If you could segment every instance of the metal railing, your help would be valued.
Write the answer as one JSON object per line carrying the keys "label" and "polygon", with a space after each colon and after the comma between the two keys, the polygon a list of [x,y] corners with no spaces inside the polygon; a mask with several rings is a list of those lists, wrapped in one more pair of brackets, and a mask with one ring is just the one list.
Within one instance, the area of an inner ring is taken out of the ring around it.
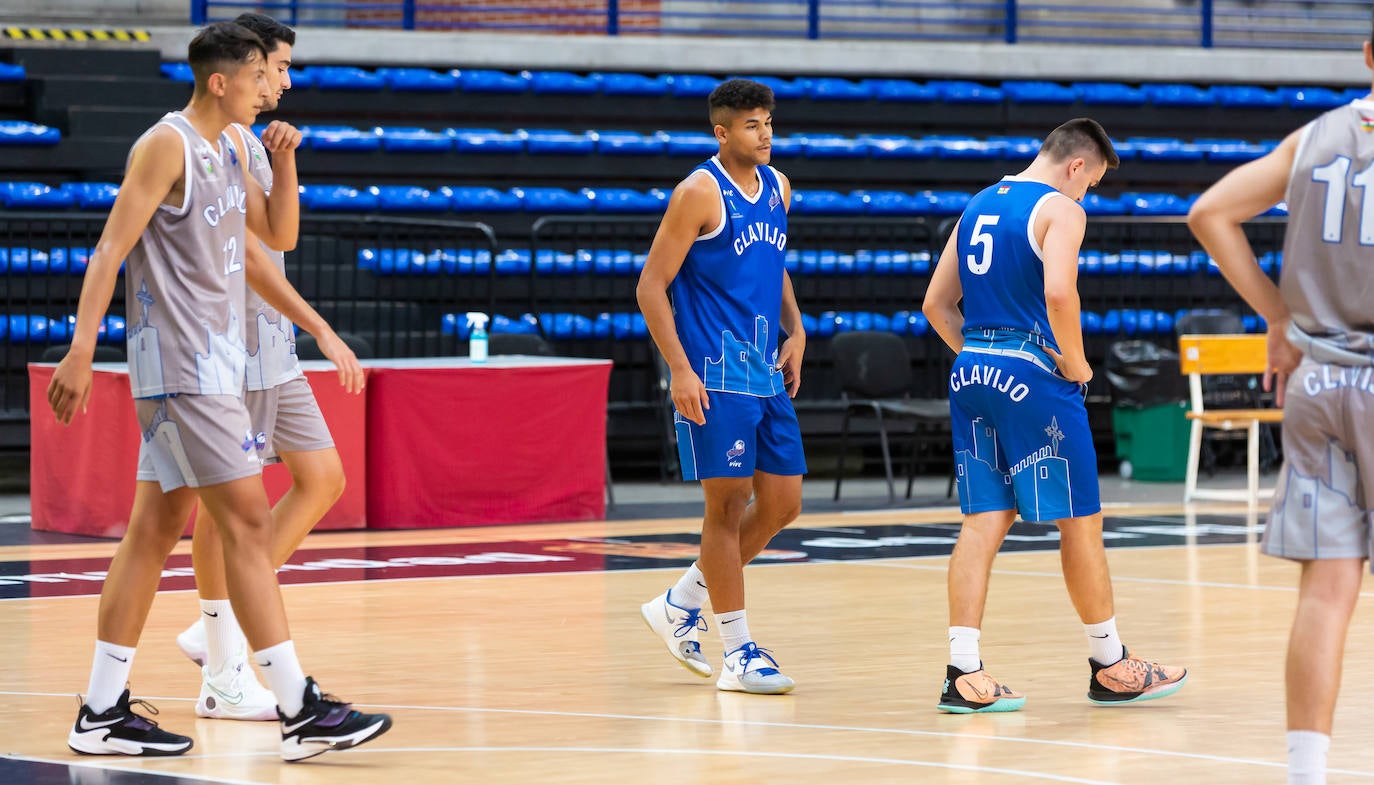
{"label": "metal railing", "polygon": [[1241,47],[1358,49],[1372,29],[1369,6],[1365,0],[1133,0],[1115,4],[1096,0],[814,0],[268,0],[190,0],[192,24],[232,18],[246,9],[270,13],[291,25],[403,29],[584,34],[655,34],[762,37],[939,40]]}

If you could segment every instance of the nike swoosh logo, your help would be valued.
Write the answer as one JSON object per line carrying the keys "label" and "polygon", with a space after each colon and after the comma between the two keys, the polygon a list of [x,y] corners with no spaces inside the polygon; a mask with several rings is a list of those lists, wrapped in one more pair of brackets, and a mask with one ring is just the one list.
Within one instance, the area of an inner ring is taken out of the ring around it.
{"label": "nike swoosh logo", "polygon": [[123,719],[122,717],[112,720],[95,723],[87,723],[83,717],[78,719],[77,730],[82,732],[91,731],[110,726],[120,723]]}
{"label": "nike swoosh logo", "polygon": [[1090,633],[1090,637],[1097,639],[1106,639],[1110,637],[1109,635],[1091,635]]}
{"label": "nike swoosh logo", "polygon": [[695,581],[697,585],[704,589],[707,589],[707,586],[699,581]]}
{"label": "nike swoosh logo", "polygon": [[217,612],[203,611],[204,615],[214,618],[218,618],[219,614]]}
{"label": "nike swoosh logo", "polygon": [[284,732],[288,733],[292,733],[309,724],[317,718],[313,715],[293,725],[283,725]]}
{"label": "nike swoosh logo", "polygon": [[224,700],[228,702],[236,705],[242,702],[244,698],[244,694],[241,690],[239,693],[232,695],[220,690],[212,684],[209,684],[210,689]]}
{"label": "nike swoosh logo", "polygon": [[725,620],[721,622],[722,625],[727,624],[729,624],[739,620],[738,618],[735,619]]}
{"label": "nike swoosh logo", "polygon": [[122,663],[128,663],[128,657],[121,657],[117,656],[110,652],[106,652],[108,656]]}
{"label": "nike swoosh logo", "polygon": [[272,664],[271,661],[266,661],[268,662],[264,662],[260,663],[260,666],[265,668],[267,667],[271,667]]}

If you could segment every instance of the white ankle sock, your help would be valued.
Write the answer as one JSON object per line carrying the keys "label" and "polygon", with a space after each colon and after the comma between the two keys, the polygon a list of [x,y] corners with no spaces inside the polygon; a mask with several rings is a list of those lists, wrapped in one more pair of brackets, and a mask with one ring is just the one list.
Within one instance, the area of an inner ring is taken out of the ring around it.
{"label": "white ankle sock", "polygon": [[704,576],[700,570],[698,564],[694,562],[680,578],[670,592],[670,598],[674,605],[687,609],[700,609],[709,598]]}
{"label": "white ankle sock", "polygon": [[1124,657],[1125,651],[1117,632],[1114,616],[1105,621],[1094,624],[1085,624],[1084,628],[1090,642],[1090,657],[1100,665],[1108,666],[1116,663]]}
{"label": "white ankle sock", "polygon": [[200,600],[201,618],[204,624],[207,646],[207,656],[206,667],[211,674],[220,673],[227,663],[241,655],[246,649],[246,640],[237,622],[229,600],[205,600]]}
{"label": "white ankle sock", "polygon": [[85,703],[95,713],[102,713],[115,705],[123,692],[129,679],[133,660],[136,648],[126,647],[98,640],[95,647],[95,651]]}
{"label": "white ankle sock", "polygon": [[752,640],[747,625],[746,612],[742,609],[737,611],[717,614],[714,615],[726,656]]}
{"label": "white ankle sock", "polygon": [[1330,739],[1328,735],[1314,731],[1291,731],[1287,731],[1288,758],[1288,785],[1326,785],[1326,768]]}
{"label": "white ankle sock", "polygon": [[981,660],[979,647],[980,635],[980,630],[976,628],[957,626],[949,626],[950,656],[949,663],[965,673],[971,673],[981,669]]}
{"label": "white ankle sock", "polygon": [[296,655],[293,642],[288,640],[255,653],[256,660],[277,700],[280,711],[288,718],[296,717],[303,709],[305,677]]}

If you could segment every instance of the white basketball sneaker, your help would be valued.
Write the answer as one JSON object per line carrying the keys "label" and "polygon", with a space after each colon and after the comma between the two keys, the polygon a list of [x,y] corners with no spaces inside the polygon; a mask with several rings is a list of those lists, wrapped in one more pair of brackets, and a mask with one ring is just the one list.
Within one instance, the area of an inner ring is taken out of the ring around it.
{"label": "white basketball sneaker", "polygon": [[195,623],[176,636],[176,642],[178,647],[185,655],[199,666],[204,666],[208,660],[208,649],[207,636],[203,619],[198,619]]}
{"label": "white basketball sneaker", "polygon": [[753,642],[749,642],[727,654],[717,686],[720,690],[744,692],[756,694],[786,694],[795,687],[794,681],[777,669],[778,662],[764,649],[760,648]]}
{"label": "white basketball sneaker", "polygon": [[682,665],[695,675],[705,678],[711,677],[713,669],[702,654],[697,633],[707,630],[707,624],[701,613],[701,608],[687,609],[673,604],[669,599],[670,589],[641,606],[641,615],[647,625],[663,642],[672,656]]}
{"label": "white basketball sneaker", "polygon": [[207,668],[202,668],[202,687],[195,708],[196,715],[204,718],[252,721],[274,721],[278,719],[277,701],[272,692],[260,684],[248,663],[245,652],[233,659],[217,674],[211,674]]}

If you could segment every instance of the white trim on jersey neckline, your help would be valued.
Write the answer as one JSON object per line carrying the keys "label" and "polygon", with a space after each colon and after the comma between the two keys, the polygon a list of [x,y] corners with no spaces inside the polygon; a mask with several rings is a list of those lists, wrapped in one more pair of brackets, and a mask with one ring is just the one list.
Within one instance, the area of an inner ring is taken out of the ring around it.
{"label": "white trim on jersey neckline", "polygon": [[710,158],[710,162],[715,165],[729,182],[734,185],[738,192],[740,197],[751,204],[757,204],[763,193],[765,184],[765,179],[758,175],[757,166],[754,170],[759,182],[759,187],[753,198],[747,196],[743,187],[733,179],[720,161],[718,155],[714,155]]}

